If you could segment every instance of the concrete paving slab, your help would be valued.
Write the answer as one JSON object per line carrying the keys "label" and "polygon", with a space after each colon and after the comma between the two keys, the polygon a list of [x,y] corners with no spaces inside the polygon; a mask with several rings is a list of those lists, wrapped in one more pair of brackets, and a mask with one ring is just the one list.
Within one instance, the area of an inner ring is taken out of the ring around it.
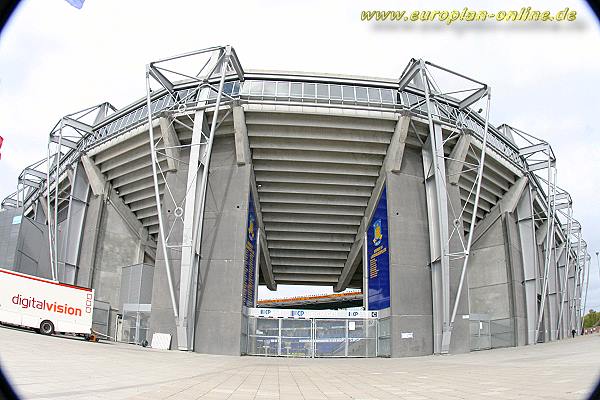
{"label": "concrete paving slab", "polygon": [[430,356],[396,359],[306,359],[218,356],[172,351],[162,351],[118,343],[90,343],[76,338],[43,336],[29,331],[0,327],[0,364],[24,399],[72,400],[79,399],[167,399],[171,400],[206,399],[360,399],[364,400],[389,399],[585,399],[600,376],[600,364],[597,357],[600,352],[600,334],[532,346],[502,349],[447,356]]}

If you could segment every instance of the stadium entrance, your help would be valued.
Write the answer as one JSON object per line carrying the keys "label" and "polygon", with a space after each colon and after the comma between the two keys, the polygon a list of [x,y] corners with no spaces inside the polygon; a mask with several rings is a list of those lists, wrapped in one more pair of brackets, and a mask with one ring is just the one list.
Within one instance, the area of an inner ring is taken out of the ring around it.
{"label": "stadium entrance", "polygon": [[248,323],[247,335],[242,336],[242,347],[246,346],[246,354],[258,356],[307,357],[389,357],[390,353],[389,341],[390,337],[389,318],[385,318],[377,311],[351,310],[304,310],[249,308],[247,313]]}

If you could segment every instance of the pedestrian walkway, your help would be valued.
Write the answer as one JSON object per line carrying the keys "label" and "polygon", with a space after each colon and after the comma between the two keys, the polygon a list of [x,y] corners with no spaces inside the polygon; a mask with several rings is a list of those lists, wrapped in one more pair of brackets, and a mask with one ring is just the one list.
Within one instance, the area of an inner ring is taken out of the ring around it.
{"label": "pedestrian walkway", "polygon": [[30,332],[0,327],[0,363],[22,396],[27,399],[166,399],[173,400],[196,399],[434,399],[515,399],[581,399],[586,397],[600,375],[600,334],[539,345],[477,352],[471,354],[395,359],[302,359],[214,356],[174,351],[162,351],[115,343],[91,343],[72,338],[44,336]]}

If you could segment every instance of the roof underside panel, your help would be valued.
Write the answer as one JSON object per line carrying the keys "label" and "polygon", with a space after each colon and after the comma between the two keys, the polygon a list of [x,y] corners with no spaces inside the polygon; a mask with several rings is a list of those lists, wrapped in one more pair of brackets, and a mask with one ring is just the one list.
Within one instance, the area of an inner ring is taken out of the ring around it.
{"label": "roof underside panel", "polygon": [[[323,115],[276,112],[246,112],[246,120],[259,198],[275,280],[280,284],[335,285],[345,263],[374,187],[395,126],[395,121],[378,119]],[[360,286],[361,279],[358,273],[351,285]]]}

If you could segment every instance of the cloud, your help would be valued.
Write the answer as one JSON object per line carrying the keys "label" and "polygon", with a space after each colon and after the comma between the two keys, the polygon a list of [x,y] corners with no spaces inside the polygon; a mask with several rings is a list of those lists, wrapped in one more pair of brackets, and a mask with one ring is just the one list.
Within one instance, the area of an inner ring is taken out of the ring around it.
{"label": "cloud", "polygon": [[[234,45],[245,69],[278,69],[353,74],[397,78],[411,57],[423,57],[492,85],[492,121],[497,125],[505,121],[535,135],[550,140],[558,157],[558,183],[573,194],[577,216],[584,224],[584,235],[592,250],[600,248],[600,219],[595,191],[600,183],[598,178],[600,138],[595,117],[600,99],[593,91],[600,86],[600,30],[583,1],[532,0],[527,4],[540,9],[559,10],[567,6],[578,11],[577,23],[566,25],[459,24],[450,26],[426,25],[377,24],[360,21],[360,13],[366,6],[375,9],[463,9],[465,1],[415,1],[318,1],[286,2],[271,0],[254,0],[218,2],[89,0],[80,11],[61,0],[24,1],[0,39],[0,133],[5,139],[0,166],[0,198],[15,190],[16,178],[22,167],[44,157],[48,132],[62,115],[105,101],[121,107],[145,94],[144,65],[151,60],[189,50],[224,44]],[[590,281],[590,303],[600,304],[600,281]],[[468,7],[491,7],[486,1]],[[501,8],[514,7],[513,2],[504,2]]]}

